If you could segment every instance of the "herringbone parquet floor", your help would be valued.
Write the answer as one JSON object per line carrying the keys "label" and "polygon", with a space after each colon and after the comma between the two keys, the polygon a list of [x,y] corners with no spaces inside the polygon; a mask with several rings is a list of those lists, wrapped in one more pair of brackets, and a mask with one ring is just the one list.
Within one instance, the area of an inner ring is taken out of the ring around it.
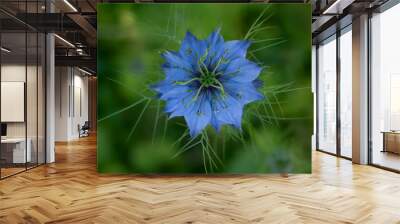
{"label": "herringbone parquet floor", "polygon": [[57,145],[57,163],[40,167],[7,179],[0,181],[0,223],[158,223],[176,224],[181,223],[210,223],[214,224],[235,223],[400,223],[400,175],[367,166],[352,165],[351,162],[318,152],[313,152],[313,175],[291,175],[287,178],[278,175],[211,177],[200,177],[196,176],[182,177],[107,176],[96,174],[96,149],[95,138],[91,137],[80,141]]}

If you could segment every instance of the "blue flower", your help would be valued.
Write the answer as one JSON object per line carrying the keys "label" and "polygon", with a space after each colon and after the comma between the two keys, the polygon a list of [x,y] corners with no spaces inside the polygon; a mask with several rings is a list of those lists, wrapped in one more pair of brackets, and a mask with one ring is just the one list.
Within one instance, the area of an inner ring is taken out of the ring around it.
{"label": "blue flower", "polygon": [[218,132],[224,124],[231,125],[241,130],[241,124],[244,105],[257,100],[263,99],[263,95],[258,90],[261,83],[258,77],[262,69],[255,63],[245,58],[250,44],[249,40],[235,40],[225,42],[218,29],[213,32],[204,40],[200,40],[188,31],[185,37],[178,52],[168,51],[162,54],[165,62],[162,66],[166,78],[151,87],[158,93],[158,97],[166,102],[165,111],[171,117],[183,116],[190,130],[190,134],[192,138],[196,137],[210,123]]}

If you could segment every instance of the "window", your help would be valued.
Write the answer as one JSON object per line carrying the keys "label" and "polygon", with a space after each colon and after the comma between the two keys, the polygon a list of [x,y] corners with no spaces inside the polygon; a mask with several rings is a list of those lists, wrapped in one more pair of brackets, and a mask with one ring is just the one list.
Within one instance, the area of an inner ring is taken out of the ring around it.
{"label": "window", "polygon": [[371,127],[370,131],[372,144],[371,153],[371,161],[373,164],[397,170],[400,170],[400,82],[400,65],[399,61],[400,43],[400,32],[398,28],[398,23],[400,20],[400,5],[397,5],[381,13],[375,14],[371,19],[371,53],[372,65],[371,78],[371,97],[370,99],[371,109],[370,113]]}
{"label": "window", "polygon": [[337,74],[336,69],[336,36],[333,36],[319,46],[318,49],[318,97],[318,143],[317,147],[320,150],[332,153],[336,153],[336,78]]}
{"label": "window", "polygon": [[349,26],[341,32],[340,41],[340,154],[345,157],[352,158],[352,37],[351,26]]}
{"label": "window", "polygon": [[[0,178],[4,178],[37,166],[41,164],[45,163],[45,60],[46,56],[45,49],[45,35],[39,31],[14,18],[8,14],[0,12],[0,17],[10,22],[0,24],[0,45],[1,49],[0,66],[0,93],[1,91],[0,104],[1,141],[0,148]],[[41,1],[27,2],[20,1],[18,5],[23,12],[34,13],[39,12],[41,6],[45,2]],[[11,4],[11,2],[1,2],[0,7],[4,4]]]}

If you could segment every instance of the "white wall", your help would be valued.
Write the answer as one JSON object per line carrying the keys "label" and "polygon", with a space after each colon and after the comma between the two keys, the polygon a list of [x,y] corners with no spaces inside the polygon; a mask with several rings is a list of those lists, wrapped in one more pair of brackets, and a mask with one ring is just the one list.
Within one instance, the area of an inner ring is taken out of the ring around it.
{"label": "white wall", "polygon": [[[33,75],[33,73],[36,77],[36,67],[32,66],[28,66],[16,64],[5,64],[1,66],[1,81],[4,82],[14,82],[14,81],[26,83],[26,70],[28,76]],[[26,122],[7,122],[7,133],[8,137],[25,137],[25,130]],[[29,104],[33,100],[30,98],[36,98],[36,89],[27,88],[28,92],[27,94],[28,98],[27,100]],[[36,123],[36,114],[28,113],[28,122],[35,121],[35,125]],[[34,126],[29,123],[28,128]],[[2,108],[2,110],[6,110],[6,108]],[[35,105],[30,105],[36,107],[36,102]],[[32,84],[31,81],[30,81],[29,85]],[[36,80],[34,84],[36,86]],[[28,135],[29,138],[29,132]],[[32,111],[27,111],[30,112]]]}
{"label": "white wall", "polygon": [[[85,121],[88,121],[88,77],[86,76],[81,76],[84,74],[77,70],[75,68],[74,72],[74,74],[75,72],[73,85],[74,87],[73,95],[74,103],[73,101],[74,106],[72,109],[73,114],[71,122],[71,127],[72,127],[70,135],[74,138],[78,138],[79,137],[78,128],[78,124],[83,125]],[[77,71],[80,73],[76,74]]]}
{"label": "white wall", "polygon": [[79,137],[78,129],[78,125],[83,125],[85,121],[88,121],[88,77],[84,76],[84,74],[77,69],[72,67],[56,67],[56,75],[55,108],[55,120],[56,125],[55,138],[56,141],[68,141],[76,139]]}
{"label": "white wall", "polygon": [[[25,83],[26,70],[25,63],[24,65],[12,64],[6,64],[1,66],[1,81],[4,82],[23,82]],[[15,127],[20,126],[17,124],[22,124],[25,122],[7,122],[8,124],[8,129],[13,129],[15,125]],[[25,131],[24,125],[22,125],[22,129],[23,129],[20,133],[21,136],[17,136],[20,137],[25,136]],[[30,72],[29,71],[33,69],[33,67],[28,65],[28,74],[30,74]],[[6,108],[1,108],[1,110],[6,110]],[[2,96],[2,98],[6,97],[7,96]],[[21,109],[24,111],[24,108]]]}
{"label": "white wall", "polygon": [[[26,69],[25,64],[23,65],[13,64],[10,64],[6,65],[2,65],[1,68],[1,81],[16,81],[25,82]],[[25,137],[25,122],[8,122],[7,125],[7,137]],[[0,109],[4,110],[7,108],[2,108]]]}
{"label": "white wall", "polygon": [[56,67],[55,70],[55,128],[55,141],[68,141],[68,118],[69,114],[68,110],[69,106],[68,102],[69,98],[68,94],[68,90],[70,82],[69,73],[69,68],[65,67]]}

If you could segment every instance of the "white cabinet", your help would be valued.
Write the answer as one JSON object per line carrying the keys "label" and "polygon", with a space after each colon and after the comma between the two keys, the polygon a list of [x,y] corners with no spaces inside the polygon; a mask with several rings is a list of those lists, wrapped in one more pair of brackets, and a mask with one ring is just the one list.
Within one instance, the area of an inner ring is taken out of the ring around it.
{"label": "white cabinet", "polygon": [[[2,139],[1,142],[2,145],[7,145],[7,147],[12,147],[12,162],[15,163],[20,163],[31,162],[32,160],[32,152],[31,154],[32,143],[31,139],[28,138],[26,142],[25,143],[25,138],[9,138],[5,139]],[[27,141],[27,147],[25,152],[25,145]]]}

